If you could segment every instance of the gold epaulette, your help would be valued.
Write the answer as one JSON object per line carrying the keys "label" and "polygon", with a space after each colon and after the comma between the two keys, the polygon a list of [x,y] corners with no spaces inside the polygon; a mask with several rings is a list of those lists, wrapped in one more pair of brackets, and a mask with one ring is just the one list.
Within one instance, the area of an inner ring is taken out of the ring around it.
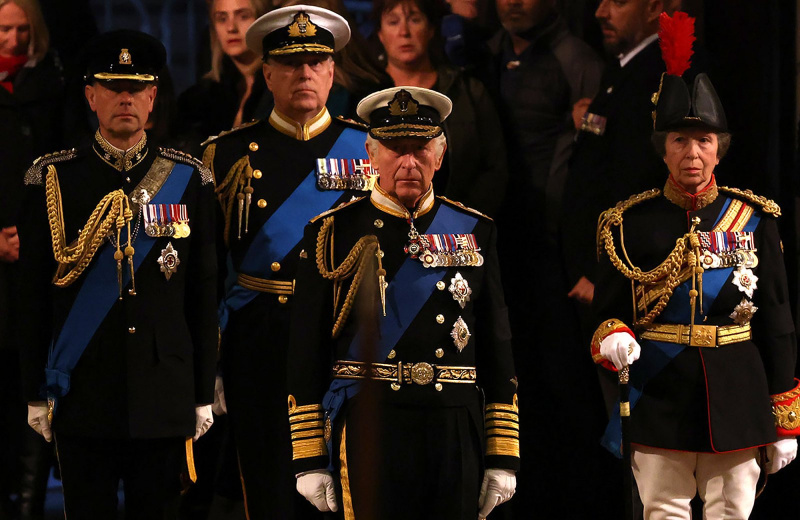
{"label": "gold epaulette", "polygon": [[512,404],[496,403],[490,403],[485,406],[486,456],[505,456],[520,457],[519,436],[519,412],[517,395],[514,394]]}
{"label": "gold epaulette", "polygon": [[315,223],[318,219],[323,218],[341,209],[357,202],[365,198],[367,196],[362,196],[360,197],[355,197],[349,201],[343,202],[335,207],[328,210],[316,216],[309,221],[309,223]]}
{"label": "gold epaulette", "polygon": [[751,190],[741,190],[737,188],[719,186],[718,189],[723,192],[729,194],[739,197],[760,207],[762,211],[775,217],[781,217],[781,210],[779,205],[772,200],[765,197],[754,194]]}
{"label": "gold epaulette", "polygon": [[368,125],[350,118],[346,118],[340,115],[335,117],[335,119],[348,125],[360,130],[364,131],[368,131]]}
{"label": "gold epaulette", "polygon": [[604,230],[610,232],[611,225],[618,225],[622,223],[623,213],[632,207],[640,203],[658,196],[662,193],[660,189],[652,189],[632,196],[625,200],[619,202],[614,206],[602,212],[598,218],[596,237],[598,259],[604,246],[605,239],[610,237],[610,233],[605,233]]}
{"label": "gold epaulette", "polygon": [[204,165],[201,161],[189,154],[175,149],[159,147],[159,153],[165,158],[191,166],[197,170],[201,177],[201,185],[214,184],[214,178],[211,170]]}
{"label": "gold epaulette", "polygon": [[203,142],[202,142],[200,146],[203,147],[212,142],[220,138],[238,131],[249,127],[259,123],[262,120],[254,120],[239,125],[228,130],[223,131],[219,134],[215,136],[211,136]]}
{"label": "gold epaulette", "polygon": [[288,395],[288,406],[289,420],[293,453],[293,460],[328,455],[326,442],[330,437],[330,426],[324,419],[324,411],[320,404],[297,406],[294,395]]}
{"label": "gold epaulette", "polygon": [[44,168],[49,165],[70,160],[77,156],[77,150],[74,148],[68,150],[64,150],[44,155],[36,159],[26,172],[24,176],[24,185],[44,185],[44,178],[42,173]]}
{"label": "gold epaulette", "polygon": [[461,209],[465,210],[480,216],[489,220],[493,220],[492,218],[477,210],[473,208],[467,206],[460,202],[449,199],[440,195],[436,198],[438,198],[448,203],[456,206]]}

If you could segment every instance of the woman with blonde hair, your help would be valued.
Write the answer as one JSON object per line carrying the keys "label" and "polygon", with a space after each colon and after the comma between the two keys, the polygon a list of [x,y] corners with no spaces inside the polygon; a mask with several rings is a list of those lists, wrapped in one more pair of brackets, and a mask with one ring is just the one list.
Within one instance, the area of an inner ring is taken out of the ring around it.
{"label": "woman with blonde hair", "polygon": [[208,0],[210,25],[211,68],[199,82],[184,92],[178,100],[178,133],[189,151],[198,152],[200,142],[210,135],[217,135],[219,132],[268,115],[272,105],[272,97],[266,87],[261,70],[261,57],[248,48],[245,42],[245,34],[250,25],[260,16],[270,10],[271,6],[268,0]]}

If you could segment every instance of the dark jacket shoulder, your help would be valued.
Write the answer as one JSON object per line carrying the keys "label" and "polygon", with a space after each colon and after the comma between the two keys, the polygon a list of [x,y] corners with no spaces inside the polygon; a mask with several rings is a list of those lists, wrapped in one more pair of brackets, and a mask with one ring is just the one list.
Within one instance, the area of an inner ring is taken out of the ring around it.
{"label": "dark jacket shoulder", "polygon": [[159,147],[159,155],[170,160],[191,166],[200,174],[202,185],[213,184],[214,180],[212,172],[201,161],[189,154],[181,151],[170,148]]}
{"label": "dark jacket shoulder", "polygon": [[27,185],[44,185],[43,172],[46,167],[53,164],[74,160],[80,155],[76,147],[68,150],[64,150],[44,155],[34,160],[33,164],[28,169],[24,177],[24,183]]}

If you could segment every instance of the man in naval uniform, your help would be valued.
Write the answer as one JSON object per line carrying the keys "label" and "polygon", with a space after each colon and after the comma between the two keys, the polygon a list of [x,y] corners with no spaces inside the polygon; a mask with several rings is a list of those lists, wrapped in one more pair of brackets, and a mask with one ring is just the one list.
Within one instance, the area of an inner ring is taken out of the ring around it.
{"label": "man in naval uniform", "polygon": [[496,230],[492,220],[456,202],[434,196],[431,181],[447,147],[441,124],[453,106],[446,96],[423,88],[397,87],[374,93],[358,103],[358,115],[369,122],[368,152],[380,178],[371,194],[316,217],[306,229],[304,248],[299,254],[296,301],[292,316],[288,407],[298,491],[322,511],[341,511],[346,519],[445,519],[482,518],[514,493],[519,462],[518,405],[508,322],[495,250]]}
{"label": "man in naval uniform", "polygon": [[276,102],[268,120],[248,123],[207,142],[203,161],[212,169],[218,182],[217,194],[224,214],[224,240],[229,258],[229,286],[221,307],[222,345],[222,366],[225,402],[231,417],[240,466],[247,510],[251,519],[291,517],[294,502],[315,518],[320,515],[295,493],[285,404],[286,356],[289,332],[289,311],[293,299],[295,271],[304,225],[314,216],[370,187],[372,180],[364,145],[366,134],[362,125],[331,118],[325,106],[334,76],[333,53],[343,48],[351,34],[345,19],[325,9],[300,5],[275,10],[259,18],[249,29],[245,38],[249,47],[264,57],[263,74]]}
{"label": "man in naval uniform", "polygon": [[165,62],[165,50],[158,40],[137,31],[117,31],[101,35],[88,48],[85,95],[99,122],[99,130],[78,148],[38,158],[25,176],[26,192],[20,223],[21,308],[25,320],[20,324],[25,392],[29,405],[29,424],[47,439],[56,441],[63,484],[66,516],[71,519],[106,519],[116,517],[119,480],[124,483],[126,518],[147,519],[170,517],[179,497],[183,472],[194,478],[190,444],[211,426],[217,339],[216,296],[215,207],[211,172],[190,156],[152,144],[144,129],[157,92],[157,72]]}

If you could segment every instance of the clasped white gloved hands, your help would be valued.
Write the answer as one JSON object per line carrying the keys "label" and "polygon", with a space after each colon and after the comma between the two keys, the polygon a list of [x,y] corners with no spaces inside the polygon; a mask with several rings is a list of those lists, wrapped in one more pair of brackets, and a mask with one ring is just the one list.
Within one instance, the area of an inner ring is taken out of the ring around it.
{"label": "clasped white gloved hands", "polygon": [[767,474],[775,473],[789,464],[796,458],[798,449],[798,444],[795,437],[786,437],[780,439],[776,442],[766,447],[768,459],[766,465]]}
{"label": "clasped white gloved hands", "polygon": [[326,470],[315,470],[296,474],[297,480],[296,486],[297,491],[322,512],[334,512],[338,511],[336,495],[334,488],[333,479],[330,472]]}
{"label": "clasped white gloved hands", "polygon": [[224,391],[223,380],[222,376],[218,375],[215,380],[214,401],[212,406],[212,410],[214,414],[221,416],[227,413],[227,408]]}
{"label": "clasped white gloved hands", "polygon": [[490,468],[485,471],[480,493],[478,505],[479,509],[478,520],[484,520],[495,507],[509,500],[515,492],[516,486],[516,477],[514,471],[502,469]]}
{"label": "clasped white gloved hands", "polygon": [[49,411],[48,403],[45,401],[38,401],[28,403],[28,423],[36,432],[44,437],[47,442],[52,442],[52,433],[49,418],[48,419]]}
{"label": "clasped white gloved hands", "polygon": [[641,351],[641,347],[631,334],[625,331],[612,333],[602,340],[600,346],[600,354],[606,359],[613,363],[615,367],[619,370],[631,364],[640,358]]}
{"label": "clasped white gloved hands", "polygon": [[205,434],[212,425],[214,421],[212,411],[212,405],[204,405],[196,406],[196,432],[193,441],[197,441],[201,436]]}

